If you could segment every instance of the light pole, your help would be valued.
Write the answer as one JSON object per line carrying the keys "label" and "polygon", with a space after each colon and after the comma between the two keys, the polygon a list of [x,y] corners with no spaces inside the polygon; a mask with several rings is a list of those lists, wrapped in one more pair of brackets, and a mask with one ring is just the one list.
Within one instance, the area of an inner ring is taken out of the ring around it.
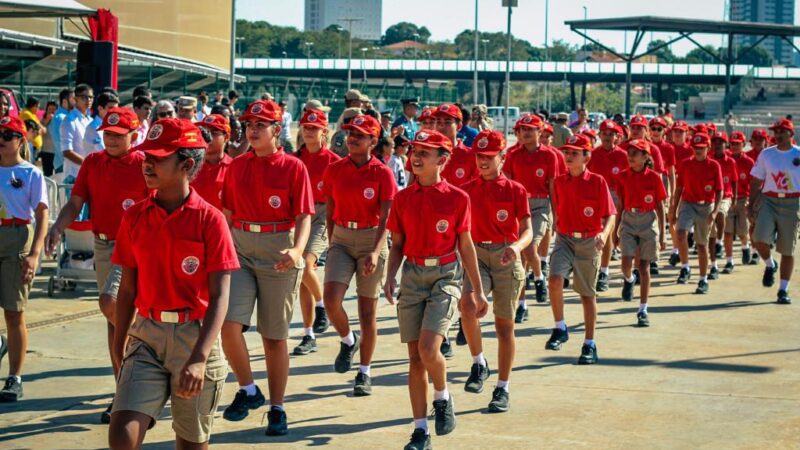
{"label": "light pole", "polygon": [[335,29],[337,32],[337,59],[341,59],[341,33],[344,29],[340,26],[336,25]]}
{"label": "light pole", "polygon": [[511,25],[512,7],[517,6],[517,0],[503,0],[504,6],[507,6],[508,13],[507,14],[507,35],[508,39],[507,46],[506,72],[505,76],[506,90],[504,121],[504,135],[508,135],[510,127],[510,121],[509,112],[511,88],[510,85],[510,72],[511,52],[512,44]]}
{"label": "light pole", "polygon": [[417,60],[417,48],[418,38],[420,37],[419,33],[415,32],[414,34],[413,32],[414,44],[414,59]]}
{"label": "light pole", "polygon": [[[549,42],[548,38],[549,24],[549,0],[545,0],[545,12],[544,37],[545,57],[545,61],[549,61]],[[550,102],[549,83],[545,81],[545,107],[549,114],[550,108]]]}
{"label": "light pole", "polygon": [[473,104],[478,104],[478,58],[479,46],[478,23],[478,6],[479,0],[475,0],[475,16],[474,39],[474,62],[473,85]]}
{"label": "light pole", "polygon": [[235,76],[236,38],[236,0],[231,0],[231,41],[230,56],[230,69],[229,90],[234,90],[235,84],[234,80]]}
{"label": "light pole", "polygon": [[481,39],[481,41],[484,45],[483,44],[484,50],[484,61],[487,61],[488,59],[488,52],[487,45],[490,40],[488,39]]}
{"label": "light pole", "polygon": [[311,47],[315,44],[312,42],[305,42],[304,44],[306,48],[306,59],[309,60],[310,58],[310,51]]}
{"label": "light pole", "polygon": [[362,55],[361,60],[361,64],[363,72],[363,82],[366,83],[367,79],[366,70],[366,66],[365,64],[366,52],[370,49],[366,47],[361,47],[363,48],[360,48]]}
{"label": "light pole", "polygon": [[[587,6],[583,6],[584,16],[584,21],[586,21],[588,16],[588,10]],[[587,43],[586,36],[584,35],[583,45],[584,49],[585,52]]]}
{"label": "light pole", "polygon": [[339,18],[340,22],[348,22],[348,37],[349,41],[348,48],[347,78],[347,89],[350,90],[351,89],[352,81],[351,63],[352,57],[352,23],[357,22],[363,20],[363,18],[344,17],[346,18]]}

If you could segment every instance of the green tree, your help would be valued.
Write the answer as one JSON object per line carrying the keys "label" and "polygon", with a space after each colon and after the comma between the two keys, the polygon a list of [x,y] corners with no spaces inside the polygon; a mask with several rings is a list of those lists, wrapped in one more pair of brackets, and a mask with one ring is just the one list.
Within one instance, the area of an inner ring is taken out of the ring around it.
{"label": "green tree", "polygon": [[557,39],[552,42],[552,43],[547,50],[549,60],[556,61],[574,61],[577,51],[577,47],[569,45],[566,41]]}
{"label": "green tree", "polygon": [[705,50],[698,48],[696,48],[687,53],[682,62],[689,64],[716,64],[720,62],[708,53],[709,52],[719,55],[718,51],[711,45],[707,45],[703,47]]}
{"label": "green tree", "polygon": [[400,22],[387,28],[386,33],[381,40],[381,44],[385,46],[400,42],[407,40],[415,41],[422,43],[427,43],[431,35],[430,31],[425,27],[419,27],[415,24],[407,22]]}
{"label": "green tree", "polygon": [[[676,57],[671,50],[669,46],[666,46],[652,53],[658,58],[658,62],[663,63],[672,63],[676,61]],[[655,40],[648,43],[647,48],[648,52],[657,47],[665,44],[667,42],[663,40]]]}
{"label": "green tree", "polygon": [[[737,62],[739,64],[745,64],[760,67],[770,67],[773,63],[773,59],[771,54],[763,47],[759,45],[749,51],[740,58]],[[738,54],[746,48],[741,47],[737,47],[736,54]]]}

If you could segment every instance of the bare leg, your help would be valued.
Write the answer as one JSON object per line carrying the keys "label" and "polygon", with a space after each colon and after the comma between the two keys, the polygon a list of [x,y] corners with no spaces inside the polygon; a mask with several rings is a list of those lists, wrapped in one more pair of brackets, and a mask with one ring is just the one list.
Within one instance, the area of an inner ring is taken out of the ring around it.
{"label": "bare leg", "polygon": [[28,345],[28,335],[23,312],[4,310],[4,315],[8,336],[9,375],[17,376],[21,376],[21,369],[24,362]]}
{"label": "bare leg", "polygon": [[324,286],[324,293],[323,297],[327,313],[330,320],[340,337],[346,337],[350,332],[349,319],[342,305],[348,286],[345,284],[337,282],[327,282]]}
{"label": "bare leg", "polygon": [[498,343],[498,380],[508,381],[510,376],[514,360],[516,349],[514,333],[514,321],[495,317],[495,328],[497,333]]}
{"label": "bare leg", "polygon": [[700,276],[702,277],[706,277],[709,261],[709,248],[707,245],[703,245],[697,244],[698,257]]}
{"label": "bare leg", "polygon": [[550,299],[550,304],[554,319],[557,322],[564,320],[564,311],[563,288],[564,278],[559,276],[550,275],[548,282],[549,283]]}
{"label": "bare leg", "polygon": [[201,443],[196,443],[188,441],[176,436],[176,450],[203,450],[208,449],[208,441]]}
{"label": "bare leg", "polygon": [[127,410],[114,412],[111,416],[111,420],[108,433],[108,440],[110,449],[115,450],[133,450],[141,448],[147,430],[152,420],[152,418],[142,413]]}
{"label": "bare leg", "polygon": [[243,332],[243,325],[237,322],[229,321],[224,321],[222,329],[221,338],[222,347],[228,362],[237,380],[239,386],[246,386],[254,383],[252,371],[250,364],[250,358]]}
{"label": "bare leg", "polygon": [[319,279],[316,273],[316,265],[317,259],[313,254],[307,253],[304,256],[306,263],[302,278],[302,282],[299,294],[302,314],[303,328],[311,328],[314,318],[314,307],[316,302],[322,298],[322,287]]}
{"label": "bare leg", "polygon": [[[461,314],[461,323],[462,329],[466,338],[469,349],[472,356],[477,356],[483,351],[482,346],[482,339],[479,321],[475,315],[462,311]],[[463,302],[466,296],[471,295],[468,293],[463,293],[461,300]]]}
{"label": "bare leg", "polygon": [[378,335],[377,331],[376,314],[377,298],[373,298],[358,296],[358,313],[361,332],[360,359],[360,365],[370,366],[377,340]]}
{"label": "bare leg", "polygon": [[594,339],[594,335],[597,316],[596,297],[590,296],[581,296],[581,301],[583,309],[585,326],[585,339]]}
{"label": "bare leg", "polygon": [[265,351],[270,405],[282,405],[284,401],[285,390],[288,382],[289,366],[289,360],[288,349],[286,340],[275,340],[262,338]]}
{"label": "bare leg", "polygon": [[408,383],[409,395],[412,408],[412,414],[414,419],[423,419],[427,417],[427,398],[428,376],[420,355],[418,348],[419,341],[412,341],[407,344],[409,356],[409,368]]}
{"label": "bare leg", "polygon": [[647,260],[639,260],[640,284],[640,304],[646,304],[648,298],[650,287],[651,277],[649,272],[649,268],[650,262]]}

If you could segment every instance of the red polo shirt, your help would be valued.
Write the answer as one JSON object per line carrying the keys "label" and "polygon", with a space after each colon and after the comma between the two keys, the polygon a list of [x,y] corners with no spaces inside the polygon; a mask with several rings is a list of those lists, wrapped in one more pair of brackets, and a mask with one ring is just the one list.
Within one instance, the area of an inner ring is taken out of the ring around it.
{"label": "red polo shirt", "polygon": [[735,161],[738,175],[737,190],[737,199],[747,198],[750,193],[750,185],[752,180],[751,171],[755,164],[755,163],[746,153],[742,153],[738,156],[732,155],[731,158]]}
{"label": "red polo shirt", "polygon": [[259,157],[252,151],[235,158],[226,176],[222,200],[223,208],[231,211],[233,220],[255,223],[269,223],[294,221],[299,214],[314,214],[314,204],[313,193],[305,165],[297,158],[286,155],[282,148],[275,153],[264,157]]}
{"label": "red polo shirt", "polygon": [[710,157],[720,164],[722,173],[723,189],[723,198],[733,198],[733,183],[738,181],[738,175],[736,161],[726,153],[723,153],[723,157],[719,158],[712,155]]}
{"label": "red polo shirt", "polygon": [[756,150],[752,148],[747,152],[748,157],[749,157],[754,163],[757,162],[758,157],[763,150]]}
{"label": "red polo shirt", "polygon": [[552,152],[556,156],[557,160],[557,175],[567,174],[567,170],[565,158],[564,154],[558,149],[554,147],[550,146],[542,146]]}
{"label": "red polo shirt", "polygon": [[472,153],[462,142],[458,142],[458,145],[454,146],[452,153],[441,174],[441,177],[456,187],[460,187],[479,176],[475,154]]}
{"label": "red polo shirt", "polygon": [[133,151],[119,158],[112,157],[105,151],[92,153],[87,156],[80,168],[72,193],[88,202],[91,216],[92,230],[95,235],[103,234],[107,240],[115,240],[124,211],[146,197],[148,192],[142,171],[142,163],[144,159],[144,152]]}
{"label": "red polo shirt", "polygon": [[522,184],[508,178],[501,174],[497,179],[487,181],[480,177],[464,185],[463,189],[469,196],[471,206],[482,213],[472,215],[472,236],[474,241],[478,243],[512,243],[519,239],[519,221],[531,216],[527,198],[527,193]]}
{"label": "red polo shirt", "polygon": [[659,203],[666,199],[666,192],[660,174],[653,170],[646,168],[640,172],[636,172],[629,168],[622,172],[619,177],[618,190],[619,197],[622,201],[625,210],[637,209],[638,210],[651,211],[655,210]]}
{"label": "red polo shirt", "polygon": [[315,203],[327,203],[327,196],[323,188],[323,174],[329,165],[341,159],[341,157],[332,152],[328,148],[323,146],[320,150],[315,153],[310,152],[305,146],[300,149],[296,155],[306,166],[309,176],[314,196]]}
{"label": "red polo shirt", "polygon": [[684,189],[680,199],[690,203],[714,203],[716,192],[723,189],[722,172],[719,163],[710,158],[701,161],[691,158],[681,162],[678,167],[678,179],[677,184]]}
{"label": "red polo shirt", "polygon": [[387,226],[390,231],[404,235],[403,254],[408,257],[438,257],[448,255],[456,251],[457,237],[461,233],[470,231],[471,217],[469,196],[463,191],[449,184],[444,180],[432,186],[423,187],[417,182],[398,193],[391,209]]}
{"label": "red polo shirt", "polygon": [[582,175],[575,177],[567,174],[557,177],[554,182],[554,202],[557,221],[557,231],[562,234],[581,233],[600,233],[603,229],[602,220],[617,213],[605,179],[601,176],[586,169]]}
{"label": "red polo shirt", "polygon": [[618,146],[610,150],[605,150],[601,146],[594,149],[591,153],[591,158],[587,166],[588,170],[603,177],[611,190],[616,191],[616,178],[621,172],[629,167],[627,159],[627,152]]}
{"label": "red polo shirt", "polygon": [[659,147],[662,160],[665,171],[664,173],[676,165],[675,147],[671,144],[663,140],[657,143],[652,143]]}
{"label": "red polo shirt", "polygon": [[682,145],[673,145],[674,151],[675,163],[676,169],[680,164],[680,163],[686,160],[694,157],[694,152],[692,148],[687,142]]}
{"label": "red polo shirt", "polygon": [[222,211],[222,193],[226,174],[233,160],[229,155],[224,154],[223,158],[216,164],[211,164],[204,162],[199,172],[191,184],[202,198],[218,209]]}
{"label": "red polo shirt", "polygon": [[361,167],[357,167],[350,157],[346,157],[330,165],[323,173],[323,193],[334,201],[333,219],[335,223],[345,226],[347,222],[357,222],[371,227],[378,226],[379,222],[381,202],[394,200],[397,190],[396,184],[392,171],[376,157],[371,157],[369,161]]}
{"label": "red polo shirt", "polygon": [[222,213],[204,200],[192,189],[184,204],[170,214],[156,204],[154,192],[145,200],[131,207],[123,217],[112,258],[113,263],[138,271],[135,306],[143,316],[150,310],[167,311],[189,309],[191,319],[198,319],[204,316],[209,301],[208,274],[221,271],[233,271],[240,267],[228,225]]}
{"label": "red polo shirt", "polygon": [[520,149],[508,155],[503,166],[504,173],[510,178],[520,183],[527,191],[528,197],[544,198],[550,196],[549,187],[549,181],[558,175],[557,159],[554,153],[548,149],[541,147],[538,149],[530,151],[522,147]]}
{"label": "red polo shirt", "polygon": [[660,146],[655,144],[651,142],[650,145],[651,154],[651,158],[653,162],[653,170],[660,174],[666,173],[666,168],[663,159]]}

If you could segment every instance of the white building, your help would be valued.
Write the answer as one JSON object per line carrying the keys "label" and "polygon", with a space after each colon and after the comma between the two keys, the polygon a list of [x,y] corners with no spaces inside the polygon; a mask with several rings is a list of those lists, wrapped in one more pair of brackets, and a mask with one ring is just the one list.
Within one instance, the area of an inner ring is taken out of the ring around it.
{"label": "white building", "polygon": [[380,40],[382,33],[382,0],[305,0],[305,31],[321,31],[331,25],[338,25],[347,30],[349,26],[347,18],[360,19],[352,21],[352,35],[357,38],[376,41]]}

